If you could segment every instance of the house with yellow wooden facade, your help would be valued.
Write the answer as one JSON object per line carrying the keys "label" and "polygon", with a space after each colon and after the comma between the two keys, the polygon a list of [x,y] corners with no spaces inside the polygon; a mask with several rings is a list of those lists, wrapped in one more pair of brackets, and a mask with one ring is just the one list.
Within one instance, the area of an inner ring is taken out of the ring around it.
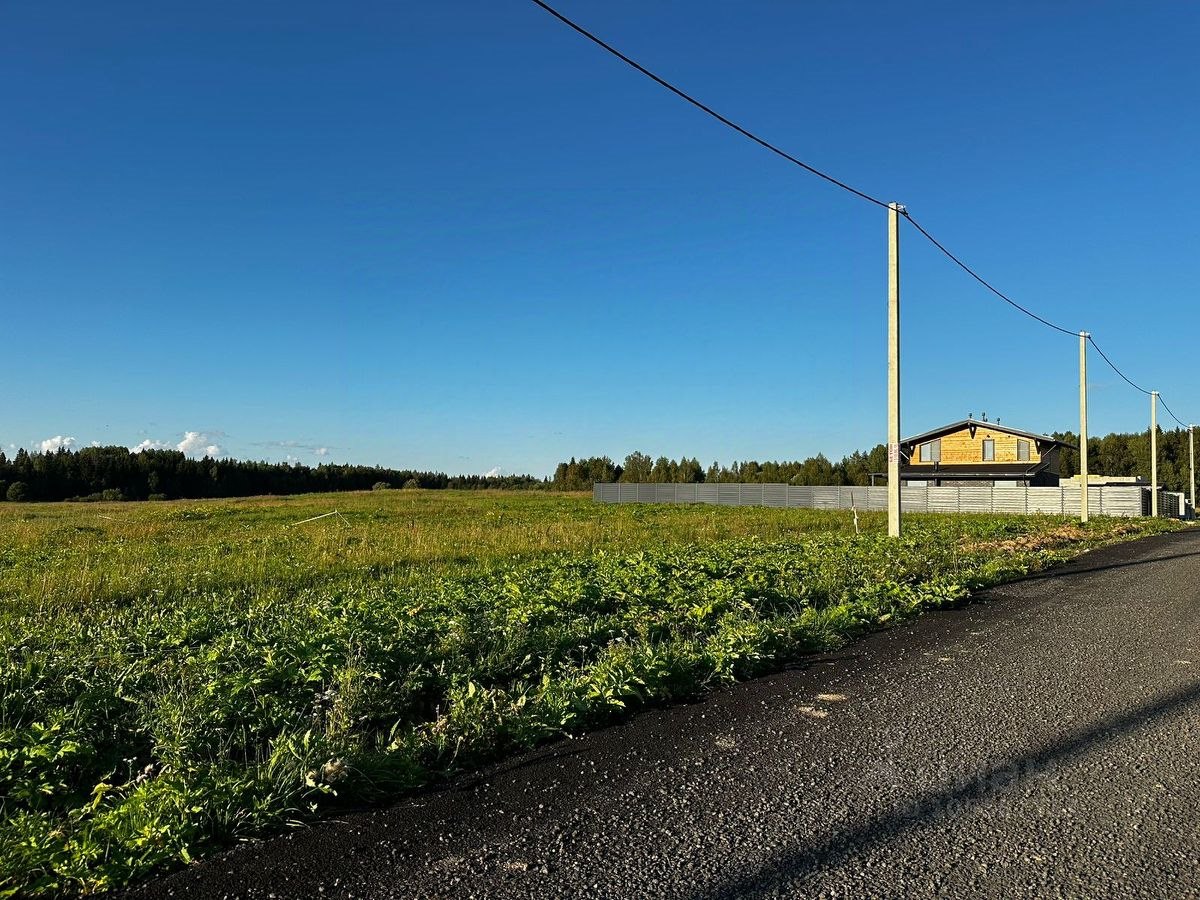
{"label": "house with yellow wooden facade", "polygon": [[1078,449],[1055,438],[984,420],[968,418],[901,441],[901,479],[903,484],[915,487],[1008,484],[1030,486],[1057,486],[1060,481],[1060,457],[1062,449]]}

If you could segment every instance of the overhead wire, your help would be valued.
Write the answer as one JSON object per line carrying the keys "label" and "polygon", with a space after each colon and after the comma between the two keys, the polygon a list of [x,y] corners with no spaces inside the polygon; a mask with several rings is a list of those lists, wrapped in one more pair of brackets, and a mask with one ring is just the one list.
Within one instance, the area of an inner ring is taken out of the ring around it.
{"label": "overhead wire", "polygon": [[862,199],[885,208],[889,206],[887,202],[858,189],[799,159],[729,119],[648,69],[541,0],[531,1],[575,31],[672,93],[773,153],[836,186]]}
{"label": "overhead wire", "polygon": [[1079,332],[1062,327],[1040,316],[1013,300],[979,275],[974,270],[955,255],[936,239],[905,210],[903,214],[914,227],[940,251],[984,287],[1014,308],[1042,324],[1063,334],[1073,336],[1078,336]]}
{"label": "overhead wire", "polygon": [[[810,173],[860,198],[883,208],[891,208],[892,204],[852,186],[801,160],[721,114],[628,56],[542,0],[530,1],[576,32],[662,87],[757,144]],[[1068,336],[1078,336],[1081,332],[1063,327],[1039,315],[1011,298],[985,279],[938,240],[913,217],[906,207],[897,205],[899,213],[938,250],[987,290],[1006,303],[1026,316],[1055,331]],[[1103,351],[1089,334],[1088,340],[1108,365],[1128,384],[1147,396],[1152,393],[1131,380]],[[1182,426],[1187,427],[1169,408],[1160,395],[1159,399],[1168,413]]]}
{"label": "overhead wire", "polygon": [[1160,393],[1158,399],[1167,412],[1181,427],[1186,429],[1192,427],[1176,416],[1174,413],[1167,404],[1167,403]]}
{"label": "overhead wire", "polygon": [[1088,341],[1101,357],[1116,374],[1136,390],[1148,396],[1153,394],[1158,393],[1158,402],[1162,404],[1165,411],[1183,428],[1191,427],[1177,416],[1166,402],[1161,393],[1152,391],[1144,388],[1131,380],[1104,352],[1089,334]]}
{"label": "overhead wire", "polygon": [[1115,373],[1136,390],[1146,395],[1150,395],[1153,392],[1144,388],[1134,382],[1108,357],[1091,336],[1089,336],[1088,341]]}

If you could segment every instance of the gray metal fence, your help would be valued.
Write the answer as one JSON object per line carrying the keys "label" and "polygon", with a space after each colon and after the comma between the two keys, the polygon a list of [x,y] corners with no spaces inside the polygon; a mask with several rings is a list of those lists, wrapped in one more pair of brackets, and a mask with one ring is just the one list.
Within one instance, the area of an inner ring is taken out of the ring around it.
{"label": "gray metal fence", "polygon": [[[595,483],[593,493],[594,501],[604,503],[701,503],[718,505],[837,509],[884,510],[886,506],[886,487],[797,486],[784,484],[707,483],[703,484]],[[994,486],[906,487],[901,491],[902,509],[909,512],[997,513],[1080,515],[1080,486],[1038,487],[998,485]],[[1149,490],[1136,485],[1089,487],[1089,510],[1094,515],[1132,517],[1149,515]],[[1160,497],[1160,515],[1178,517],[1185,511],[1182,495],[1164,492]]]}

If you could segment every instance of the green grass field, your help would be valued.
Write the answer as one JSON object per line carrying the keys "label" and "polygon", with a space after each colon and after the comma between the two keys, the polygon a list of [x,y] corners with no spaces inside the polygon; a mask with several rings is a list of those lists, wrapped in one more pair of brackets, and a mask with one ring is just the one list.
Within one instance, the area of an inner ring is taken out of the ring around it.
{"label": "green grass field", "polygon": [[[134,504],[0,505],[0,823],[0,896],[98,892],[185,863],[222,845],[355,804],[392,799],[498,756],[611,721],[643,705],[688,699],[928,608],[958,602],[973,589],[1017,576],[1104,543],[1180,526],[1164,521],[1097,520],[1084,529],[1057,518],[912,516],[904,541],[887,541],[878,515],[860,513],[860,536],[849,512],[739,508],[597,505],[578,495],[392,491],[288,498]],[[337,508],[340,514],[295,525]]]}

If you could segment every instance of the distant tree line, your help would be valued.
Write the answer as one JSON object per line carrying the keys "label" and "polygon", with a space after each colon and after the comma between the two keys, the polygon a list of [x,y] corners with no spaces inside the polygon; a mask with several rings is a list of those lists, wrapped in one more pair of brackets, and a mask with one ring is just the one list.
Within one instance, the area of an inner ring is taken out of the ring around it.
{"label": "distant tree line", "polygon": [[[573,459],[559,464],[551,480],[527,475],[451,476],[444,473],[354,465],[322,464],[315,467],[294,464],[188,457],[176,450],[146,450],[135,453],[124,447],[112,446],[30,453],[22,449],[11,459],[0,451],[0,500],[28,501],[210,498],[348,491],[391,488],[528,490],[547,488],[566,491],[590,490],[594,482],[725,483],[789,483],[799,485],[869,485],[871,474],[886,471],[886,447],[881,444],[866,452],[856,451],[835,462],[820,454],[801,461],[736,461],[727,466],[714,462],[706,468],[695,458],[653,458],[640,452],[630,453],[620,465],[607,456]],[[1089,468],[1092,473],[1149,478],[1149,434],[1145,433],[1114,433],[1089,440]],[[1188,490],[1188,436],[1185,428],[1159,432],[1159,481],[1167,490]],[[1078,451],[1064,450],[1059,468],[1064,478],[1078,473]],[[1077,435],[1061,431],[1052,436],[1069,444],[1077,444]]]}
{"label": "distant tree line", "polygon": [[[590,490],[594,482],[700,483],[705,482],[747,483],[788,483],[798,485],[869,485],[871,473],[885,473],[887,465],[886,445],[880,444],[866,452],[856,451],[835,462],[820,454],[801,461],[766,462],[744,461],[725,466],[715,461],[705,469],[696,458],[673,460],[661,456],[656,459],[635,450],[620,465],[607,456],[573,459],[559,464],[549,485],[555,490]],[[1149,432],[1117,433],[1088,439],[1089,469],[1092,474],[1150,477]],[[1159,483],[1168,490],[1188,491],[1189,466],[1187,429],[1160,430],[1158,440],[1159,461],[1158,466]],[[1079,453],[1073,450],[1063,450],[1059,470],[1065,478],[1079,473]],[[1071,445],[1078,445],[1078,436],[1068,431],[1051,435]]]}
{"label": "distant tree line", "polygon": [[[1114,476],[1137,476],[1150,480],[1150,440],[1149,431],[1134,433],[1114,433],[1101,437],[1088,438],[1088,465],[1090,473]],[[1158,434],[1158,481],[1165,489],[1173,491],[1189,491],[1189,442],[1187,430],[1183,428],[1164,430],[1160,428]],[[1073,450],[1064,450],[1059,470],[1064,477],[1079,474],[1079,453]],[[1072,445],[1078,445],[1078,435],[1072,432],[1058,432],[1051,436]],[[1200,444],[1200,432],[1195,436]]]}
{"label": "distant tree line", "polygon": [[714,482],[739,483],[789,483],[799,485],[868,485],[870,472],[880,472],[886,469],[886,448],[882,443],[867,453],[855,452],[834,463],[822,454],[800,461],[777,462],[737,461],[728,466],[715,462],[706,468],[695,458],[683,457],[676,461],[661,455],[656,459],[637,451],[628,455],[622,465],[607,457],[574,458],[558,465],[550,485],[554,490],[590,490],[594,482],[655,483],[691,483]]}
{"label": "distant tree line", "polygon": [[548,481],[525,475],[480,476],[449,476],[443,473],[353,465],[323,464],[313,467],[292,464],[206,458],[193,459],[176,450],[145,450],[135,453],[120,445],[48,452],[18,451],[12,459],[0,452],[0,499],[27,501],[211,498],[364,490],[389,488],[464,489],[534,489],[548,487]]}

